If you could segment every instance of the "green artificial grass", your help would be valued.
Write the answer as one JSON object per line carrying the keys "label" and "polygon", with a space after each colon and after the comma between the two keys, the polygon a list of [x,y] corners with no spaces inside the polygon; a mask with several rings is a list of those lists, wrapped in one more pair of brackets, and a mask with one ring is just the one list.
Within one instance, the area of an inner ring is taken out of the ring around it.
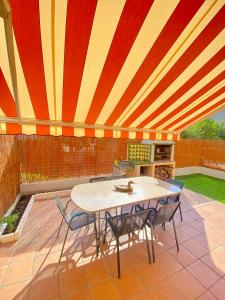
{"label": "green artificial grass", "polygon": [[225,180],[220,179],[200,174],[191,174],[193,175],[177,176],[176,179],[181,181],[184,183],[184,187],[200,194],[202,194],[208,197],[219,201],[223,203],[225,203]]}

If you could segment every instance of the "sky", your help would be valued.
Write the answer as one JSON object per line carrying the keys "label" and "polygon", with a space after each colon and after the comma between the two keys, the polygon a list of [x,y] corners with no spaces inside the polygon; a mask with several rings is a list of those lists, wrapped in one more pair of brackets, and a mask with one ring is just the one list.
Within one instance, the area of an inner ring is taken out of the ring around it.
{"label": "sky", "polygon": [[217,122],[224,121],[225,123],[225,110],[222,111],[217,113],[211,116],[214,120],[219,121]]}

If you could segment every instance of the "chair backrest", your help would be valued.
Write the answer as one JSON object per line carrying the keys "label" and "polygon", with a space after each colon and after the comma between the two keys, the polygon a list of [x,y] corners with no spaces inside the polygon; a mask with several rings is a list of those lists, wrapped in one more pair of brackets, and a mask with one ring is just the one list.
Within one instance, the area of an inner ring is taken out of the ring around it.
{"label": "chair backrest", "polygon": [[172,179],[173,178],[170,178],[166,180],[167,182],[172,184],[178,187],[182,190],[184,186],[184,183],[180,181]]}
{"label": "chair backrest", "polygon": [[107,180],[113,180],[127,178],[126,176],[122,175],[113,175],[115,176],[111,176],[107,177]]}
{"label": "chair backrest", "polygon": [[155,217],[152,221],[152,225],[157,225],[170,221],[173,217],[180,204],[179,200],[178,202],[172,203],[174,204],[169,204],[161,206],[159,210],[157,211],[156,212]]}
{"label": "chair backrest", "polygon": [[121,224],[118,231],[119,236],[133,232],[137,230],[142,230],[145,225],[149,215],[150,211],[150,209],[147,209],[142,211],[136,212],[132,214],[127,215],[122,218]]}
{"label": "chair backrest", "polygon": [[107,177],[105,176],[101,176],[97,177],[93,177],[89,179],[89,181],[90,183],[94,182],[98,182],[107,180]]}
{"label": "chair backrest", "polygon": [[70,215],[66,212],[66,208],[63,204],[59,197],[56,194],[55,201],[60,212],[67,223],[69,224],[70,220]]}
{"label": "chair backrest", "polygon": [[89,179],[89,182],[96,182],[110,180],[122,179],[126,177],[122,175],[116,175],[114,176],[105,176],[93,177]]}

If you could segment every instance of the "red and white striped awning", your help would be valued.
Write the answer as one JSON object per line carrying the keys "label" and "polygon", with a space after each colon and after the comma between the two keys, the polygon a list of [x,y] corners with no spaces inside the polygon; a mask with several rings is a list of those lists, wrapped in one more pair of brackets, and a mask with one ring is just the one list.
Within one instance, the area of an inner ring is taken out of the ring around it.
{"label": "red and white striped awning", "polygon": [[[225,0],[79,0],[10,0],[12,16],[12,44],[10,40],[9,15],[4,15],[3,5],[8,1],[0,0],[0,14],[6,19],[0,19],[0,133],[46,134],[76,136],[116,137],[146,139],[175,139],[183,129],[225,106]],[[17,76],[13,72],[13,56],[14,56]],[[14,55],[12,49],[14,43]]]}

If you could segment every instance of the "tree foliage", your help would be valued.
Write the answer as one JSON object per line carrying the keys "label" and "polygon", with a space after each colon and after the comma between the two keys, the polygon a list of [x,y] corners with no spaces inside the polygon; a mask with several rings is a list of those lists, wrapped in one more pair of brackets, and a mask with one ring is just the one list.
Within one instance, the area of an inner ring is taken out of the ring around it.
{"label": "tree foliage", "polygon": [[198,139],[225,139],[225,126],[224,121],[223,121],[219,123],[214,120],[210,118],[198,123],[191,127],[181,133],[181,137],[183,138]]}

